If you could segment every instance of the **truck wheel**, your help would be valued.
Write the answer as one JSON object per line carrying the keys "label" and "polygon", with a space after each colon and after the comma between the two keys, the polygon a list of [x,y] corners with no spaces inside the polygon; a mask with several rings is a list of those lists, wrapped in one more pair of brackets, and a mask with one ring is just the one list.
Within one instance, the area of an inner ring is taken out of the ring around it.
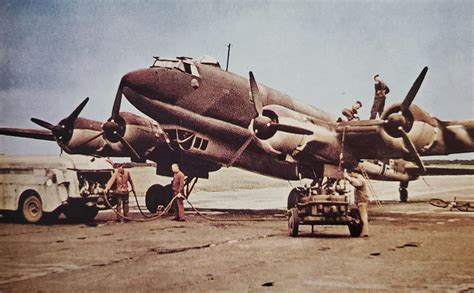
{"label": "truck wheel", "polygon": [[289,210],[288,227],[288,232],[289,236],[293,237],[297,237],[299,228],[299,221],[300,221],[297,208],[292,208]]}
{"label": "truck wheel", "polygon": [[349,211],[349,216],[353,219],[351,223],[348,224],[349,232],[350,230],[350,235],[353,237],[358,237],[360,236],[362,232],[363,224],[361,220],[359,208],[354,208]]}
{"label": "truck wheel", "polygon": [[43,215],[42,204],[41,200],[40,199],[36,194],[30,193],[24,197],[24,198],[21,203],[20,208],[22,218],[25,222],[30,223],[36,223],[40,221]]}
{"label": "truck wheel", "polygon": [[169,204],[172,198],[172,190],[171,185],[164,186],[156,184],[150,187],[147,191],[145,197],[145,201],[147,209],[152,213],[156,213],[158,206],[161,205],[165,207]]}

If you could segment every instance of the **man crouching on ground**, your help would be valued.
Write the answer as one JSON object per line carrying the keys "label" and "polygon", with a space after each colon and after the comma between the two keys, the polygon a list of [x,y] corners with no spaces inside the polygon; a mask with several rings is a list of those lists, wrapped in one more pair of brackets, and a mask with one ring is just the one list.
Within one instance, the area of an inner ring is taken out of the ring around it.
{"label": "man crouching on ground", "polygon": [[184,202],[183,204],[184,198],[183,194],[184,186],[184,174],[180,170],[178,164],[172,164],[171,168],[173,173],[174,173],[173,177],[172,184],[173,197],[176,197],[173,204],[175,211],[175,216],[172,220],[179,221],[185,221],[184,210]]}

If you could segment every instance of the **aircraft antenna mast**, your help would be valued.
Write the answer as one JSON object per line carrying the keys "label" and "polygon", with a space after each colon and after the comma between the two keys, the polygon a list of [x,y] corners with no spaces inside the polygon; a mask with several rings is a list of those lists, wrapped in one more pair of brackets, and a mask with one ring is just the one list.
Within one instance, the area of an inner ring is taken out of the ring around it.
{"label": "aircraft antenna mast", "polygon": [[226,69],[227,72],[228,70],[229,61],[230,55],[230,51],[231,45],[230,42],[227,46],[228,49],[227,54]]}

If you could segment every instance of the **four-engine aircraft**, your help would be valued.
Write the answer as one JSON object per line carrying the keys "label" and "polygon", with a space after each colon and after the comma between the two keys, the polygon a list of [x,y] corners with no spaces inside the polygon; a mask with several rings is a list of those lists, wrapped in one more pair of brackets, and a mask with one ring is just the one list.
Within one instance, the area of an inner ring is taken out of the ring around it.
{"label": "four-engine aircraft", "polygon": [[[422,70],[403,100],[386,108],[379,120],[346,121],[338,122],[337,118],[310,105],[305,104],[262,84],[258,84],[252,72],[246,78],[221,69],[219,62],[211,57],[206,56],[196,60],[186,57],[167,59],[156,57],[152,66],[125,74],[120,81],[113,105],[110,118],[104,123],[78,117],[88,100],[84,100],[71,114],[56,125],[35,118],[31,120],[47,130],[30,129],[0,128],[0,134],[56,141],[61,149],[69,153],[119,157],[129,157],[136,162],[151,160],[157,163],[156,174],[170,176],[172,163],[178,162],[187,176],[188,187],[196,182],[197,178],[208,178],[209,173],[219,170],[222,166],[233,166],[254,172],[287,180],[307,178],[317,181],[324,177],[337,177],[338,171],[345,169],[366,173],[369,177],[381,180],[400,181],[400,199],[406,202],[408,182],[427,172],[420,156],[440,155],[473,152],[474,120],[456,121],[442,121],[432,116],[413,103],[427,72],[427,66]],[[152,119],[125,112],[119,112],[123,95],[135,107]],[[147,202],[151,196],[166,193],[164,187],[155,184],[147,191]],[[390,159],[397,164],[374,163],[370,160],[386,162]]]}

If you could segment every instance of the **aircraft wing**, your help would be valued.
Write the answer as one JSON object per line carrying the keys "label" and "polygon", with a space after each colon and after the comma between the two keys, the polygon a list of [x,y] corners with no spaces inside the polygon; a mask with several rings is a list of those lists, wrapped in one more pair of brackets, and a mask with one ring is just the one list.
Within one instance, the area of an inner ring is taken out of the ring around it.
{"label": "aircraft wing", "polygon": [[426,168],[426,172],[425,176],[432,176],[451,175],[474,175],[474,168],[469,168],[449,167],[428,166]]}
{"label": "aircraft wing", "polygon": [[55,141],[54,137],[51,132],[50,130],[31,129],[23,128],[0,128],[0,135],[5,135],[19,137],[30,138],[34,139],[51,141]]}
{"label": "aircraft wing", "polygon": [[[337,124],[337,131],[341,141],[344,141],[344,149],[351,156],[358,159],[388,159],[405,158],[416,162],[419,156],[442,155],[470,152],[474,152],[474,120],[458,121],[442,121],[427,115],[427,116],[412,120],[407,128],[400,131],[391,127],[389,120],[373,120],[342,122]],[[413,112],[419,114],[422,110],[412,104]]]}

